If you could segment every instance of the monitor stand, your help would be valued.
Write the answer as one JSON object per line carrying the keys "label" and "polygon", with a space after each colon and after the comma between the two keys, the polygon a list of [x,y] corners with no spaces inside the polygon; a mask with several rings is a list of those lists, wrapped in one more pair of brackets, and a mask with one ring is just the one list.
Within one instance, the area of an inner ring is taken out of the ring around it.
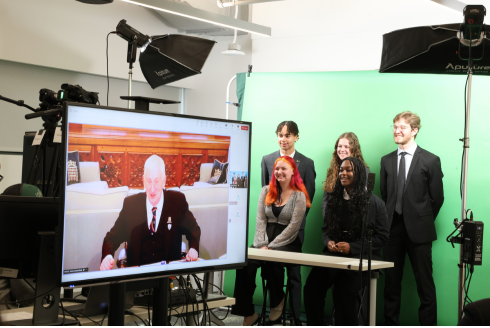
{"label": "monitor stand", "polygon": [[8,325],[21,326],[28,326],[41,325],[45,326],[52,325],[57,325],[68,324],[78,324],[78,321],[67,318],[60,318],[58,313],[59,309],[60,295],[60,281],[56,278],[60,276],[56,273],[57,267],[55,259],[56,254],[55,245],[55,232],[39,232],[40,238],[40,251],[38,268],[37,272],[35,300],[32,319],[19,320],[15,321],[10,321]]}
{"label": "monitor stand", "polygon": [[[169,278],[161,278],[148,281],[153,287],[153,310],[152,325],[157,326],[168,326],[168,316],[169,304],[168,300],[169,282]],[[115,283],[110,285],[109,307],[108,316],[108,326],[124,326],[125,306],[126,283]],[[130,282],[128,286],[128,290],[132,290],[133,284],[138,282]]]}

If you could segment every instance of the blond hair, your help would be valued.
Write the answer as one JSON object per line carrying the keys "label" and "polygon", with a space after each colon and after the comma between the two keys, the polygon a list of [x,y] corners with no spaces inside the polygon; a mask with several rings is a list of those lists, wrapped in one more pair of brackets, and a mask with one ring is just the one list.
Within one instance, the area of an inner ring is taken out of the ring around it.
{"label": "blond hair", "polygon": [[393,123],[395,123],[401,119],[403,119],[410,125],[411,129],[411,130],[418,129],[417,134],[413,137],[416,138],[421,128],[421,121],[420,117],[416,114],[409,111],[405,111],[396,115],[393,120]]}

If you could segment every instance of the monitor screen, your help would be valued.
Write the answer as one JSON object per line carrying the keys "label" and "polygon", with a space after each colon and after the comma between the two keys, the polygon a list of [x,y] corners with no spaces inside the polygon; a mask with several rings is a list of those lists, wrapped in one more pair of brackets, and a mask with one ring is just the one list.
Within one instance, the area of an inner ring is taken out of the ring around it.
{"label": "monitor screen", "polygon": [[[38,197],[14,196],[0,195],[0,279],[7,277],[10,278],[36,278],[40,244],[39,232],[54,232],[58,224],[59,199],[51,197]],[[14,269],[14,271],[10,270],[5,269]]]}
{"label": "monitor screen", "polygon": [[246,264],[249,190],[251,123],[163,113],[137,111],[78,104],[66,104],[63,111],[64,179],[61,195],[63,207],[61,213],[63,231],[62,256],[62,286],[87,285],[118,280],[144,278],[241,267]]}

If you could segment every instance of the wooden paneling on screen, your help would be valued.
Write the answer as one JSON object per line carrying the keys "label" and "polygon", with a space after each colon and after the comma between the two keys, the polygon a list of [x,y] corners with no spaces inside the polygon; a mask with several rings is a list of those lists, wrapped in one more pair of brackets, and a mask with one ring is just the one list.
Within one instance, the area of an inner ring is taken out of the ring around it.
{"label": "wooden paneling on screen", "polygon": [[78,150],[80,162],[99,162],[101,180],[106,181],[110,187],[127,186],[131,189],[143,189],[144,164],[148,157],[155,154],[161,157],[165,163],[166,179],[166,188],[184,185],[192,185],[200,179],[200,169],[201,163],[213,163],[215,159],[225,163],[228,159],[228,154],[230,143],[230,137],[222,136],[182,133],[149,130],[79,124],[70,124],[69,145],[67,150],[72,151]]}

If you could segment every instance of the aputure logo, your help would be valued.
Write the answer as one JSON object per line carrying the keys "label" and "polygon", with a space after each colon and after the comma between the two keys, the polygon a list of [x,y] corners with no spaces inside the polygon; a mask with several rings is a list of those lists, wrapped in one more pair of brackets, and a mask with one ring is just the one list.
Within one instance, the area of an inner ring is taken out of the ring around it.
{"label": "aputure logo", "polygon": [[[449,63],[445,69],[448,70],[467,70],[468,68],[468,66],[460,65],[454,65],[450,63]],[[490,66],[478,66],[476,65],[472,67],[475,70],[490,70]]]}
{"label": "aputure logo", "polygon": [[171,72],[167,69],[166,69],[159,71],[160,72],[155,71],[156,75],[162,77],[160,76],[165,76],[163,75],[167,74]]}

